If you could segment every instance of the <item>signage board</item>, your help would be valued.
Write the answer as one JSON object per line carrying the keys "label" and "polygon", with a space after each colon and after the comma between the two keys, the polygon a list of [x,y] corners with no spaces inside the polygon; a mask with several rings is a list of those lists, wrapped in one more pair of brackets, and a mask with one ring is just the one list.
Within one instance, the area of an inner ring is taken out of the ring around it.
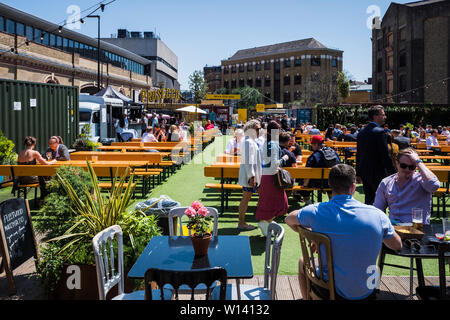
{"label": "signage board", "polygon": [[241,99],[241,95],[231,95],[233,94],[227,95],[209,94],[207,96],[206,94],[206,99],[211,100],[239,100]]}

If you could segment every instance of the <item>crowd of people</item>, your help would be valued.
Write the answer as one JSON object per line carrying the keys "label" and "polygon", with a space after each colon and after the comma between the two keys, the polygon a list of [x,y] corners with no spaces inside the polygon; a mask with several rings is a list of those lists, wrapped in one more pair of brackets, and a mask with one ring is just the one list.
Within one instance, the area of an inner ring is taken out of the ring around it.
{"label": "crowd of people", "polygon": [[[307,123],[294,127],[286,116],[276,119],[250,119],[242,129],[236,130],[235,135],[228,143],[226,153],[241,156],[239,183],[243,188],[243,195],[240,203],[238,229],[242,231],[253,230],[257,228],[245,222],[245,217],[249,201],[254,193],[260,193],[255,216],[262,234],[266,236],[269,223],[276,218],[287,214],[289,209],[287,193],[284,189],[275,187],[274,178],[279,167],[294,167],[301,163],[302,149],[295,142],[296,131],[311,135],[310,143],[312,154],[306,159],[306,167],[331,168],[327,187],[331,188],[328,202],[312,204],[309,192],[303,192],[293,197],[305,203],[302,208],[288,214],[285,221],[296,233],[298,225],[327,235],[331,240],[334,262],[336,291],[339,297],[345,299],[371,299],[374,295],[374,290],[367,287],[367,266],[376,265],[377,258],[383,243],[392,250],[399,250],[403,244],[392,226],[396,224],[412,222],[412,211],[419,209],[422,213],[423,225],[430,224],[432,195],[440,186],[439,178],[423,163],[410,142],[425,142],[429,148],[438,145],[437,136],[444,135],[450,141],[450,135],[447,127],[426,127],[390,129],[385,125],[386,117],[383,106],[372,106],[368,112],[369,123],[347,127],[339,124],[328,127],[323,136],[317,126]],[[326,141],[356,142],[356,167],[341,163],[338,153],[325,145]],[[299,277],[302,294],[306,297],[306,283],[302,258],[299,262]],[[353,198],[358,183],[363,185],[365,204]],[[304,186],[317,187],[318,181],[306,180],[296,182]],[[355,255],[359,256],[356,261],[350,257]]]}

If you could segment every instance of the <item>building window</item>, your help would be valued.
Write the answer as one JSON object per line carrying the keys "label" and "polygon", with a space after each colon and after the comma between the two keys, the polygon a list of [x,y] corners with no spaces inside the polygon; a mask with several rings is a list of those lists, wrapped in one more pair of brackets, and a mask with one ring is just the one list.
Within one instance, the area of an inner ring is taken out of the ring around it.
{"label": "building window", "polygon": [[321,65],[321,61],[320,57],[319,57],[313,56],[315,57],[311,57],[311,66],[319,66]]}
{"label": "building window", "polygon": [[298,91],[297,90],[294,94],[294,101],[299,100],[301,100],[301,93]]}
{"label": "building window", "polygon": [[295,58],[294,62],[294,66],[297,66],[295,67],[300,66],[301,66],[301,59],[299,58]]}
{"label": "building window", "polygon": [[402,51],[404,52],[400,52],[399,59],[399,67],[405,67],[406,65],[406,52]]}
{"label": "building window", "polygon": [[255,69],[257,71],[261,71],[262,69],[261,63],[257,63]]}
{"label": "building window", "polygon": [[400,29],[399,33],[399,37],[400,41],[405,41],[406,39],[406,27],[402,27],[404,28]]}
{"label": "building window", "polygon": [[0,31],[5,31],[4,20],[4,19],[1,15],[0,17]]}
{"label": "building window", "polygon": [[382,60],[380,57],[377,61],[377,72],[380,73],[382,72]]}
{"label": "building window", "polygon": [[49,35],[48,33],[44,33],[43,36],[44,36],[42,41],[42,45],[43,44],[47,46],[49,46]]}
{"label": "building window", "polygon": [[244,79],[240,79],[239,82],[239,87],[241,88],[245,86],[245,82]]}
{"label": "building window", "polygon": [[400,75],[399,78],[399,92],[401,93],[406,91],[407,89],[407,79],[406,75]]}
{"label": "building window", "polygon": [[33,41],[40,43],[41,43],[40,37],[41,39],[42,31],[40,29],[34,28],[34,34]]}
{"label": "building window", "polygon": [[264,99],[264,103],[270,103],[270,100],[271,96],[270,92],[266,92]]}
{"label": "building window", "polygon": [[33,41],[34,37],[33,38],[34,33],[33,31],[33,27],[29,26],[26,26],[26,36],[27,40],[32,41]]}
{"label": "building window", "polygon": [[231,83],[231,89],[235,89],[236,87],[236,80],[232,80]]}
{"label": "building window", "polygon": [[6,21],[6,32],[11,34],[15,34],[15,21],[8,19]]}
{"label": "building window", "polygon": [[225,73],[223,74],[229,74],[229,68],[227,67],[225,67],[223,72]]}
{"label": "building window", "polygon": [[251,87],[253,87],[253,80],[252,79],[248,79],[247,81],[247,85]]}
{"label": "building window", "polygon": [[250,62],[247,66],[247,70],[248,72],[252,72],[253,70],[253,66]]}
{"label": "building window", "polygon": [[294,84],[296,85],[300,85],[302,80],[302,76],[300,75],[296,75],[294,78]]}
{"label": "building window", "polygon": [[377,40],[377,47],[378,51],[382,51],[384,46],[383,45],[383,38],[381,38]]}
{"label": "building window", "polygon": [[240,73],[244,72],[244,65],[240,65],[239,67],[239,71]]}
{"label": "building window", "polygon": [[25,36],[25,28],[24,24],[18,23],[16,23],[16,34],[20,36]]}
{"label": "building window", "polygon": [[229,89],[229,82],[228,81],[224,81],[224,88]]}
{"label": "building window", "polygon": [[378,80],[377,83],[377,94],[380,95],[383,93],[382,86],[382,80]]}
{"label": "building window", "polygon": [[286,102],[290,102],[291,98],[290,92],[288,91],[287,90],[284,94],[284,100],[285,104]]}
{"label": "building window", "polygon": [[290,68],[291,66],[291,64],[290,59],[285,59],[284,62],[284,68]]}
{"label": "building window", "polygon": [[56,35],[52,34],[50,34],[49,44],[51,47],[55,47],[56,45]]}
{"label": "building window", "polygon": [[287,74],[284,78],[284,83],[285,87],[286,85],[290,85],[290,76],[288,75]]}
{"label": "building window", "polygon": [[338,67],[338,59],[336,58],[332,58],[332,62],[331,60],[332,64],[332,67]]}
{"label": "building window", "polygon": [[261,87],[261,81],[262,83],[261,78],[257,78],[256,80],[255,87]]}
{"label": "building window", "polygon": [[267,62],[265,62],[264,66],[264,70],[270,70],[271,68],[271,64],[268,60]]}
{"label": "building window", "polygon": [[231,73],[236,73],[236,66],[232,66],[231,69]]}
{"label": "building window", "polygon": [[264,86],[266,87],[270,87],[271,83],[271,81],[270,77],[266,77],[265,79]]}
{"label": "building window", "polygon": [[318,73],[316,72],[312,74],[311,77],[311,81],[314,82],[318,82],[320,81],[320,77]]}

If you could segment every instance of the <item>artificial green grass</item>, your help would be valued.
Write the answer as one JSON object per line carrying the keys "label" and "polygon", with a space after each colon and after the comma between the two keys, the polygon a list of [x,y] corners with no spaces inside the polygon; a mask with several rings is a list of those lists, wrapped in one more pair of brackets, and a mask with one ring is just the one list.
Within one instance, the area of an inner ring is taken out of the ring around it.
{"label": "artificial green grass", "polygon": [[[184,165],[175,174],[170,176],[163,184],[157,186],[147,195],[146,199],[152,198],[157,198],[162,195],[166,195],[176,201],[180,202],[181,206],[188,206],[195,200],[199,200],[206,206],[216,207],[220,212],[220,193],[215,190],[204,189],[205,184],[216,181],[212,178],[204,177],[203,167],[215,162],[215,156],[224,153],[226,143],[230,137],[223,136],[217,138],[199,154],[194,157],[189,164]],[[265,240],[259,229],[239,233],[237,229],[238,217],[238,208],[242,194],[235,193],[229,196],[229,206],[223,216],[219,217],[219,235],[245,235],[249,237],[252,255],[252,262],[255,276],[264,274]],[[298,273],[298,263],[301,253],[298,234],[289,228],[284,222],[284,217],[278,217],[275,221],[281,224],[285,229],[285,236],[281,252],[279,275],[294,275]],[[438,270],[437,259],[423,259],[424,272],[425,276],[438,276]],[[257,194],[250,201],[246,219],[248,223],[257,226],[257,222],[254,216],[257,204]],[[388,255],[385,263],[398,264],[409,267],[410,259]],[[390,267],[385,267],[382,275],[409,275],[409,270]],[[0,201],[12,198],[11,188],[0,190]],[[354,196],[359,201],[364,202],[362,186],[358,186],[357,191]],[[288,212],[299,209],[299,205],[290,200],[290,207]],[[134,209],[135,204],[145,199],[136,198],[129,206],[129,210]],[[440,219],[432,219],[432,223],[440,223]],[[328,197],[324,194],[323,201],[328,201]],[[141,195],[138,190],[135,195]],[[35,195],[31,192],[30,197]]]}

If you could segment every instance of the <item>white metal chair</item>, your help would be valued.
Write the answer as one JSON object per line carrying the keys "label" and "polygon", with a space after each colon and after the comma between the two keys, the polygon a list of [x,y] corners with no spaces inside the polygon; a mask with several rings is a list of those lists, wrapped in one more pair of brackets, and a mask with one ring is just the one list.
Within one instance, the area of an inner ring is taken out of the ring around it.
{"label": "white metal chair", "polygon": [[[116,285],[118,285],[118,295],[113,298],[113,300],[144,300],[145,293],[143,290],[130,293],[124,293],[124,278],[123,255],[123,235],[121,227],[117,225],[114,225],[102,231],[95,236],[92,241],[94,252],[96,266],[99,297],[100,300],[106,300],[107,293]],[[164,290],[164,300],[170,300],[172,296],[172,292],[169,290]],[[154,300],[162,297],[159,290],[154,290]],[[116,241],[117,255],[115,254],[114,243]]]}
{"label": "white metal chair", "polygon": [[[168,219],[169,221],[169,236],[175,236],[175,232],[174,223],[173,221],[175,217],[178,218],[179,231],[179,235],[183,235],[183,225],[182,220],[185,215],[184,213],[187,208],[188,207],[177,207],[179,208],[174,208],[170,210]],[[213,216],[214,219],[213,222],[212,236],[217,236],[218,232],[218,210],[212,207],[205,207],[209,210],[208,216]],[[191,230],[188,229],[189,233],[189,237],[191,234]]]}
{"label": "white metal chair", "polygon": [[[239,285],[239,289],[236,285],[231,284],[227,284],[226,300],[275,300],[277,276],[280,260],[281,249],[285,231],[283,227],[275,222],[271,222],[268,227],[268,231],[266,239],[265,265],[264,270],[264,287],[260,287],[253,285]],[[218,299],[219,292],[215,289],[212,294],[212,300]],[[238,290],[240,293],[240,299],[238,299]]]}

